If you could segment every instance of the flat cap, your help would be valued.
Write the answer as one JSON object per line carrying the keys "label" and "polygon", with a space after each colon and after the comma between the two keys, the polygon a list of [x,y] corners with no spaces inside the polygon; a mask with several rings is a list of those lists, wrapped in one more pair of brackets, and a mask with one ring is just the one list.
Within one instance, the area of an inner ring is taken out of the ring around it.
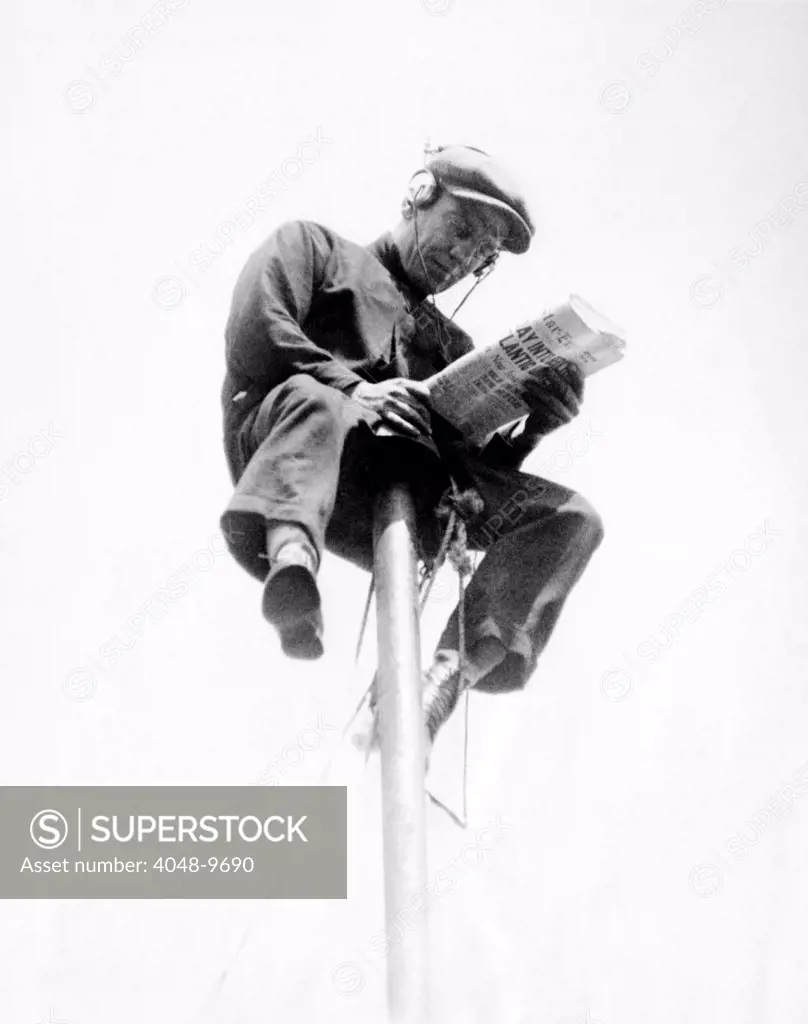
{"label": "flat cap", "polygon": [[508,251],[519,254],[527,251],[535,231],[524,197],[501,165],[488,154],[478,149],[462,145],[449,145],[431,152],[425,164],[441,185],[454,195],[494,206],[507,214],[510,231],[501,244]]}

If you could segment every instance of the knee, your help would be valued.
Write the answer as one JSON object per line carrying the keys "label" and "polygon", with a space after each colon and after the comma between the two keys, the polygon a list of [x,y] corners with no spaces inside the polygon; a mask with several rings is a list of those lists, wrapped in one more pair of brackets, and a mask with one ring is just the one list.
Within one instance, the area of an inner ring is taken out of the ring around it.
{"label": "knee", "polygon": [[279,403],[297,408],[304,407],[308,411],[328,413],[336,415],[338,411],[341,394],[333,388],[321,383],[314,378],[307,374],[295,374],[279,385],[270,395],[274,403]]}
{"label": "knee", "polygon": [[604,536],[604,527],[602,517],[586,498],[574,491],[569,500],[564,507],[564,511],[577,520],[577,530],[581,537],[587,541],[593,551],[600,544]]}
{"label": "knee", "polygon": [[274,390],[277,395],[290,395],[299,396],[313,400],[328,401],[335,393],[335,389],[323,384],[310,375],[302,372],[289,377]]}
{"label": "knee", "polygon": [[341,392],[320,383],[307,374],[295,374],[276,386],[264,399],[256,417],[249,429],[250,446],[253,452],[276,431],[284,431],[305,429],[309,434],[313,431],[318,438],[325,439],[339,435],[341,419]]}

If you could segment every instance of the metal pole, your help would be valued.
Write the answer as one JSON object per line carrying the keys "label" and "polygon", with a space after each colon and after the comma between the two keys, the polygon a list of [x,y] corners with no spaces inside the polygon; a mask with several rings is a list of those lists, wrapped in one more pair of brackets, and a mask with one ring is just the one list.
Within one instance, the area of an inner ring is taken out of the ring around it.
{"label": "metal pole", "polygon": [[379,662],[377,702],[382,781],[386,932],[390,937],[400,934],[404,919],[408,924],[401,941],[392,944],[387,960],[388,1005],[392,1024],[425,1024],[428,1018],[427,924],[425,907],[415,911],[407,905],[419,891],[422,895],[427,882],[424,783],[425,736],[422,710],[415,512],[412,497],[406,484],[394,482],[379,493],[374,509],[374,566],[377,596],[377,629]]}

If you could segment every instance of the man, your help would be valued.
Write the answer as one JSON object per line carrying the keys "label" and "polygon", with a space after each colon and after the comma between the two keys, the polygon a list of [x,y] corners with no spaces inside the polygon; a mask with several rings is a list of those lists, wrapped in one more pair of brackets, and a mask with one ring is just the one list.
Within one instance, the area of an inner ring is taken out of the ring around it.
{"label": "man", "polygon": [[[231,551],[242,566],[263,583],[263,614],[278,630],[283,651],[294,658],[316,658],[322,654],[323,621],[316,578],[324,548],[368,569],[372,564],[372,499],[390,439],[379,435],[379,428],[435,447],[448,473],[475,488],[486,505],[469,543],[486,553],[467,590],[465,606],[466,655],[461,679],[457,609],[445,630],[424,681],[424,716],[430,743],[466,686],[497,693],[524,687],[550,635],[565,600],[603,536],[599,517],[585,500],[571,490],[519,471],[522,460],[542,437],[578,415],[584,379],[572,363],[566,373],[549,371],[527,391],[531,414],[493,435],[482,449],[471,449],[442,421],[430,415],[428,390],[419,382],[472,349],[471,338],[427,300],[469,274],[487,273],[502,250],[524,254],[535,231],[524,200],[495,160],[473,147],[452,146],[433,151],[411,181],[397,226],[363,248],[316,224],[297,220],[280,226],[250,258],[237,282],[226,332],[227,372],[222,393],[226,455],[235,490],[221,523]],[[424,551],[433,556],[437,547],[436,497],[425,485],[418,512]]]}

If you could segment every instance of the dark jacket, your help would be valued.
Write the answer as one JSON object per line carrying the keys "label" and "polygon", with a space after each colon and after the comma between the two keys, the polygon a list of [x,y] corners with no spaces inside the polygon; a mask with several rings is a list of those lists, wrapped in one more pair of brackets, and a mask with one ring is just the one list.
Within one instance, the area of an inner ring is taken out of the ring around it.
{"label": "dark jacket", "polygon": [[[387,233],[365,248],[312,221],[291,221],[279,226],[250,257],[236,283],[226,331],[226,374],[222,391],[225,448],[233,476],[237,434],[256,413],[266,394],[293,375],[305,372],[321,382],[347,392],[360,381],[379,381],[399,376],[421,381],[474,348],[470,337],[417,292],[406,279],[392,237]],[[497,461],[518,464],[525,455],[507,445],[508,427],[485,448]]]}

